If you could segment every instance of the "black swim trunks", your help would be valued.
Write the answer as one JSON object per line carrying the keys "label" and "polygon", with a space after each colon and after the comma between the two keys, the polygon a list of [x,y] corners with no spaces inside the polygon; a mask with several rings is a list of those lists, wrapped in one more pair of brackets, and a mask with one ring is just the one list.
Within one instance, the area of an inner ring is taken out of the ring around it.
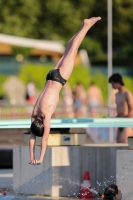
{"label": "black swim trunks", "polygon": [[118,127],[118,129],[121,133],[124,129],[124,127]]}
{"label": "black swim trunks", "polygon": [[50,70],[47,75],[46,77],[46,81],[49,80],[55,81],[61,83],[63,86],[66,82],[67,81],[63,78],[62,77],[60,74],[60,73],[59,69],[52,69],[54,70]]}

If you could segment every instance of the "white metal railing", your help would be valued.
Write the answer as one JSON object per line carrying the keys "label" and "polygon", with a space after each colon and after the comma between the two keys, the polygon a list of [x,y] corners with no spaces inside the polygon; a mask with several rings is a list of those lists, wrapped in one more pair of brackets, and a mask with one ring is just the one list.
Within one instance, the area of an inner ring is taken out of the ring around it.
{"label": "white metal railing", "polygon": [[[100,107],[89,108],[86,106],[78,108],[79,109],[72,107],[67,107],[60,104],[60,105],[57,106],[56,110],[53,115],[52,118],[100,118],[115,117],[116,113],[116,109],[113,107],[102,106]],[[33,109],[33,105],[29,104],[17,105],[6,104],[8,103],[4,104],[0,104],[0,119],[27,119],[31,117],[31,114]]]}

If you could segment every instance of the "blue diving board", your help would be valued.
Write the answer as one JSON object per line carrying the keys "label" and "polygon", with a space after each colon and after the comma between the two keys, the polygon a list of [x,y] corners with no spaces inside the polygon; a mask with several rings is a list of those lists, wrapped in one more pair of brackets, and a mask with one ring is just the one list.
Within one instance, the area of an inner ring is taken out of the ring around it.
{"label": "blue diving board", "polygon": [[[77,118],[69,119],[65,118],[59,119],[52,118],[51,121],[51,128],[86,128],[107,127],[133,127],[133,118]],[[15,119],[11,120],[0,120],[0,129],[4,129],[23,128],[30,128],[31,120],[29,119]]]}

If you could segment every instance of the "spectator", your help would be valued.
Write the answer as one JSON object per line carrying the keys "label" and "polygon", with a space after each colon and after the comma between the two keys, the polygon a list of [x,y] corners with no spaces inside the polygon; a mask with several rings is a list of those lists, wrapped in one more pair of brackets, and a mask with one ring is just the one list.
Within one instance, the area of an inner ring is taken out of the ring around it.
{"label": "spectator", "polygon": [[73,96],[69,83],[68,82],[64,85],[63,92],[63,97],[64,109],[66,113],[69,118],[74,118],[73,102]]}
{"label": "spectator", "polygon": [[98,117],[97,110],[97,108],[103,104],[103,100],[102,93],[100,88],[96,86],[94,82],[91,82],[87,92],[87,96],[86,98],[87,104],[90,110],[90,116],[93,117]]}
{"label": "spectator", "polygon": [[0,104],[5,104],[3,103],[7,102],[7,99],[5,95],[0,95]]}
{"label": "spectator", "polygon": [[35,103],[36,97],[36,91],[35,84],[33,82],[29,82],[26,87],[26,99],[28,103],[33,104]]}
{"label": "spectator", "polygon": [[[119,73],[114,73],[109,79],[109,84],[110,82],[113,88],[118,90],[119,91],[115,94],[115,98],[117,114],[116,117],[123,118],[132,118],[133,116],[133,97],[130,91],[128,90],[124,87],[124,83],[122,77]],[[117,132],[117,139],[116,139],[118,143],[127,143],[127,139],[130,135],[131,137],[133,133],[132,127],[118,127]]]}
{"label": "spectator", "polygon": [[74,98],[74,105],[75,113],[75,117],[84,117],[86,115],[85,110],[85,105],[86,93],[83,85],[79,82],[78,81],[73,92]]}

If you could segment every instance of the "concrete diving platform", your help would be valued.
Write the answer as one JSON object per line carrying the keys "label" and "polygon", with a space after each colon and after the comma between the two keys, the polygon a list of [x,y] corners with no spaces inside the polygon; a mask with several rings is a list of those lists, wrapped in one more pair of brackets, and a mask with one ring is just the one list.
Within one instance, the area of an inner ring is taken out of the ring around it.
{"label": "concrete diving platform", "polygon": [[[107,185],[110,183],[116,183],[116,168],[117,162],[116,158],[117,150],[124,150],[128,151],[128,144],[90,144],[92,145],[80,146],[61,146],[49,147],[47,148],[44,160],[42,164],[34,166],[29,164],[29,146],[15,146],[13,149],[13,172],[14,176],[13,183],[13,189],[18,193],[22,193],[28,195],[43,195],[53,197],[76,197],[80,193],[81,185],[85,171],[89,171],[90,175],[91,186],[100,192],[102,192],[105,187],[105,181]],[[40,149],[39,145],[36,148],[36,158],[39,158]]]}

